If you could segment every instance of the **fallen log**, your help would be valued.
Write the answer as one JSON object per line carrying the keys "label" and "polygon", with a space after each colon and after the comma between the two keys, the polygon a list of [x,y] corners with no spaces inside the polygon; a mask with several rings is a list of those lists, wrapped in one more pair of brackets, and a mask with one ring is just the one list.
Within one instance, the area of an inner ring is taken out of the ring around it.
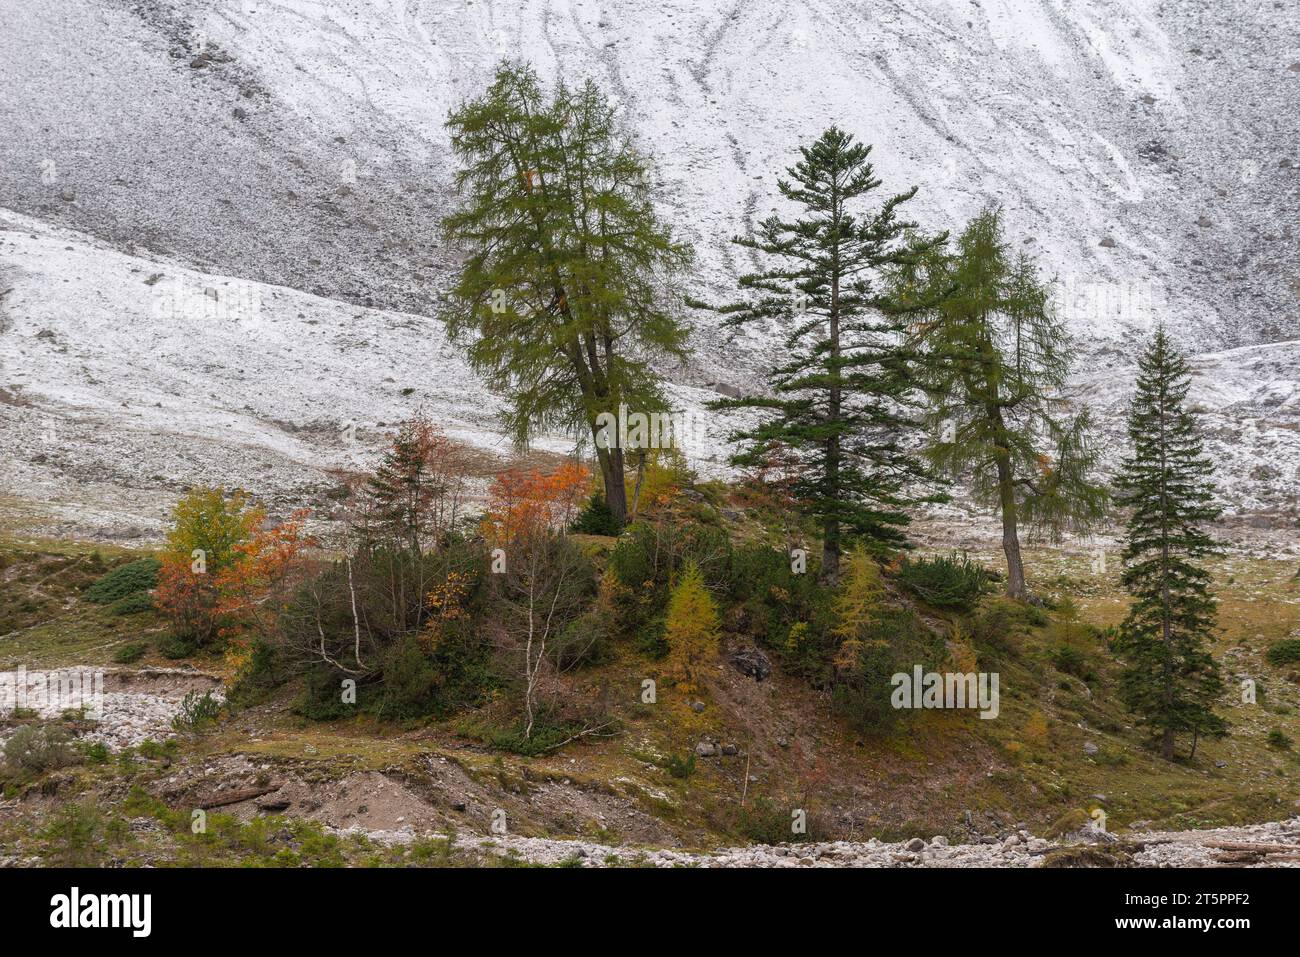
{"label": "fallen log", "polygon": [[1270,844],[1247,842],[1216,842],[1205,842],[1203,846],[1226,851],[1249,852],[1265,854],[1300,852],[1300,845]]}

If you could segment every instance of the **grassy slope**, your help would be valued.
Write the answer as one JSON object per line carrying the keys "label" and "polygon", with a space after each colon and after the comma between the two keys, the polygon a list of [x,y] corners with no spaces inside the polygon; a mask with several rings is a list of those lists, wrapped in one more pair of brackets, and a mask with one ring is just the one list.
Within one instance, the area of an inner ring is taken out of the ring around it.
{"label": "grassy slope", "polygon": [[[450,761],[485,795],[498,794],[519,833],[710,846],[771,832],[777,840],[791,808],[807,808],[815,833],[846,838],[946,835],[969,841],[965,811],[985,834],[1021,820],[1040,833],[1065,813],[1093,807],[1103,794],[1112,829],[1143,819],[1176,829],[1279,818],[1294,814],[1300,762],[1264,743],[1271,727],[1300,739],[1295,676],[1263,663],[1264,650],[1296,627],[1300,597],[1290,563],[1228,557],[1215,567],[1221,593],[1223,633],[1214,650],[1232,687],[1237,672],[1261,679],[1260,706],[1224,703],[1233,726],[1230,738],[1201,743],[1195,764],[1167,764],[1149,753],[1113,697],[1114,666],[1099,641],[1084,649],[1097,672],[1089,694],[1083,682],[1055,671],[1047,655],[1057,637],[1051,628],[1031,630],[997,658],[1003,680],[1000,719],[980,722],[973,713],[927,712],[895,734],[879,738],[858,736],[827,714],[827,701],[798,680],[778,675],[760,685],[720,663],[696,696],[707,704],[699,715],[664,682],[656,706],[639,704],[640,680],[656,676],[657,666],[632,654],[578,676],[586,694],[605,694],[626,729],[619,737],[575,744],[539,759],[500,754],[465,741],[452,722],[409,728],[378,725],[368,718],[317,725],[287,713],[288,694],[181,745],[173,760],[182,765],[249,754],[327,782],[372,769],[419,783],[430,756]],[[106,567],[137,555],[122,550],[71,543],[28,543],[0,540],[0,667],[106,663],[125,642],[160,638],[163,627],[153,613],[120,617],[77,597]],[[233,823],[215,845],[194,840],[158,806],[139,804],[76,824],[71,795],[97,795],[101,804],[120,805],[134,782],[156,792],[166,766],[119,763],[59,771],[58,799],[31,805],[38,815],[69,816],[69,827],[114,830],[113,820],[125,813],[144,813],[161,822],[162,842],[114,844],[128,859],[228,863],[242,853],[253,863],[270,861],[283,849],[266,848],[262,829],[244,839]],[[1031,555],[1033,585],[1041,592],[1074,595],[1084,620],[1099,627],[1119,621],[1125,605],[1114,574],[1095,576],[1086,557],[1041,549]],[[341,849],[309,828],[291,842],[292,854],[321,863],[394,863],[392,854],[355,841]],[[635,810],[620,820],[649,822],[620,829],[619,817],[602,825],[579,810],[548,808],[544,796],[562,785]],[[700,760],[690,778],[676,778],[664,768],[668,755],[686,756],[703,734],[739,746],[738,756]],[[22,815],[5,812],[0,832],[22,832]],[[447,815],[448,825],[485,831],[484,822]],[[768,818],[752,813],[756,801],[771,800]],[[66,842],[51,838],[50,854],[67,854]],[[221,670],[221,660],[202,660],[203,670]],[[139,664],[168,662],[151,651]],[[1100,746],[1095,757],[1083,753],[1086,740]],[[741,817],[742,794],[751,813]]]}

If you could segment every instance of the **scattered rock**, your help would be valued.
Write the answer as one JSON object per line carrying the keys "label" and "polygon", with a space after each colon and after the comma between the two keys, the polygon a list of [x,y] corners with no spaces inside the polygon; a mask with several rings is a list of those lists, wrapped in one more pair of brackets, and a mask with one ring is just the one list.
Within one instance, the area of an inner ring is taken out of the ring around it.
{"label": "scattered rock", "polygon": [[736,651],[730,656],[731,663],[742,673],[760,682],[770,676],[772,672],[771,662],[762,652],[754,648],[744,648]]}
{"label": "scattered rock", "polygon": [[1098,754],[1100,749],[1097,744],[1091,741],[1089,741],[1084,743],[1083,748],[1084,753],[1091,756]]}

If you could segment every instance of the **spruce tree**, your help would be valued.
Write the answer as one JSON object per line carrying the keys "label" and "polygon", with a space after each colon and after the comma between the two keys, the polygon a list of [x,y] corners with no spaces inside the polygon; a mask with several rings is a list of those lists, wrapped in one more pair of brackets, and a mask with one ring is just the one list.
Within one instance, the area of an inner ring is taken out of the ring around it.
{"label": "spruce tree", "polygon": [[366,535],[378,533],[384,538],[406,545],[416,557],[422,554],[427,536],[438,531],[441,498],[448,490],[447,478],[439,471],[436,456],[445,449],[446,440],[421,414],[402,423],[366,484],[365,491],[370,507]]}
{"label": "spruce tree", "polygon": [[928,417],[937,435],[928,452],[934,465],[954,475],[968,474],[973,498],[998,510],[1002,525],[1002,545],[1008,568],[1008,595],[1019,600],[1028,597],[1019,537],[1022,524],[1056,534],[1067,528],[1085,531],[1105,515],[1108,496],[1093,478],[1097,455],[1090,442],[1091,419],[1087,407],[1071,417],[1059,413],[1073,352],[1067,332],[1050,306],[1050,290],[1027,255],[1012,258],[1003,239],[998,210],[988,210],[976,217],[960,235],[955,250],[936,250],[896,271],[898,306],[912,315],[912,340],[922,352],[932,403]]}
{"label": "spruce tree", "polygon": [[685,358],[688,332],[679,313],[675,283],[693,255],[657,218],[649,197],[649,166],[617,128],[611,106],[592,82],[574,90],[560,82],[548,98],[530,67],[502,64],[486,94],[454,111],[448,120],[453,150],[463,164],[455,180],[464,203],[443,221],[445,236],[467,253],[448,296],[443,315],[452,338],[467,342],[471,366],[507,397],[506,424],[521,445],[538,429],[557,428],[594,438],[608,506],[620,524],[627,518],[623,449],[596,425],[601,414],[618,415],[620,406],[645,414],[667,410],[654,363],[663,358]]}
{"label": "spruce tree", "polygon": [[1119,689],[1124,702],[1154,734],[1164,758],[1173,759],[1177,734],[1191,734],[1193,757],[1198,738],[1226,734],[1226,723],[1212,708],[1223,687],[1219,669],[1204,645],[1216,627],[1217,600],[1209,593],[1210,576],[1200,563],[1218,550],[1205,528],[1217,519],[1221,511],[1213,504],[1212,461],[1205,456],[1192,414],[1184,407],[1190,384],[1189,367],[1160,328],[1140,360],[1136,391],[1126,423],[1133,453],[1124,460],[1116,481],[1118,502],[1130,510],[1123,558],[1122,580],[1133,600],[1114,647],[1125,663]]}
{"label": "spruce tree", "polygon": [[742,468],[762,468],[777,450],[791,450],[800,460],[789,490],[795,502],[817,520],[824,538],[820,578],[830,584],[838,580],[841,554],[853,539],[876,551],[905,544],[906,507],[938,496],[922,496],[913,489],[931,478],[922,461],[905,447],[904,438],[916,425],[911,362],[902,342],[902,321],[889,310],[879,282],[883,271],[943,242],[946,237],[921,240],[906,238],[915,225],[900,218],[900,208],[918,192],[916,186],[871,207],[872,194],[882,185],[869,161],[870,148],[833,126],[809,147],[800,147],[801,160],[787,170],[790,180],[777,180],[781,196],[797,206],[799,215],[791,220],[774,215],[760,223],[755,235],[732,241],[769,259],[770,267],[739,279],[745,300],[718,309],[731,330],[750,323],[780,323],[789,329],[784,343],[789,357],[769,371],[770,395],[715,401],[711,409],[758,409],[760,424],[730,436],[744,447],[731,461]]}

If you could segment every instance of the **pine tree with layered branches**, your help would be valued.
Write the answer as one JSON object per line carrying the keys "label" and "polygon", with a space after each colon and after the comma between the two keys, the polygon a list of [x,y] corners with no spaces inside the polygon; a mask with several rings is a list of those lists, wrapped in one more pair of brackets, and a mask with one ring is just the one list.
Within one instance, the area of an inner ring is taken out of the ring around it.
{"label": "pine tree with layered branches", "polygon": [[882,184],[869,160],[870,148],[833,126],[810,146],[800,148],[801,158],[778,183],[779,194],[799,210],[794,219],[773,215],[761,222],[753,235],[732,240],[765,260],[768,267],[740,278],[743,301],[719,308],[727,328],[775,324],[786,329],[784,345],[788,357],[770,370],[770,394],[713,402],[711,409],[755,409],[760,423],[730,436],[743,446],[732,463],[743,468],[761,467],[779,449],[795,455],[800,463],[789,489],[794,501],[820,524],[823,538],[821,577],[828,584],[838,581],[842,553],[853,541],[878,552],[904,544],[909,506],[941,496],[916,492],[932,478],[921,459],[907,449],[905,437],[918,426],[912,364],[903,342],[903,321],[892,312],[879,282],[883,271],[942,243],[946,237],[910,238],[916,225],[901,218],[901,208],[918,192],[916,187],[872,205],[875,192]]}
{"label": "pine tree with layered branches", "polygon": [[1209,588],[1211,579],[1202,562],[1219,550],[1205,528],[1217,520],[1221,510],[1214,504],[1213,463],[1206,455],[1192,415],[1185,406],[1191,378],[1188,364],[1160,328],[1140,360],[1136,393],[1130,408],[1127,427],[1132,449],[1116,479],[1118,503],[1130,510],[1124,551],[1122,580],[1133,600],[1114,647],[1125,663],[1119,690],[1125,704],[1153,734],[1165,759],[1174,759],[1176,736],[1191,735],[1191,757],[1200,737],[1225,735],[1227,723],[1213,708],[1224,686],[1218,668],[1205,646],[1216,629],[1217,603]]}

